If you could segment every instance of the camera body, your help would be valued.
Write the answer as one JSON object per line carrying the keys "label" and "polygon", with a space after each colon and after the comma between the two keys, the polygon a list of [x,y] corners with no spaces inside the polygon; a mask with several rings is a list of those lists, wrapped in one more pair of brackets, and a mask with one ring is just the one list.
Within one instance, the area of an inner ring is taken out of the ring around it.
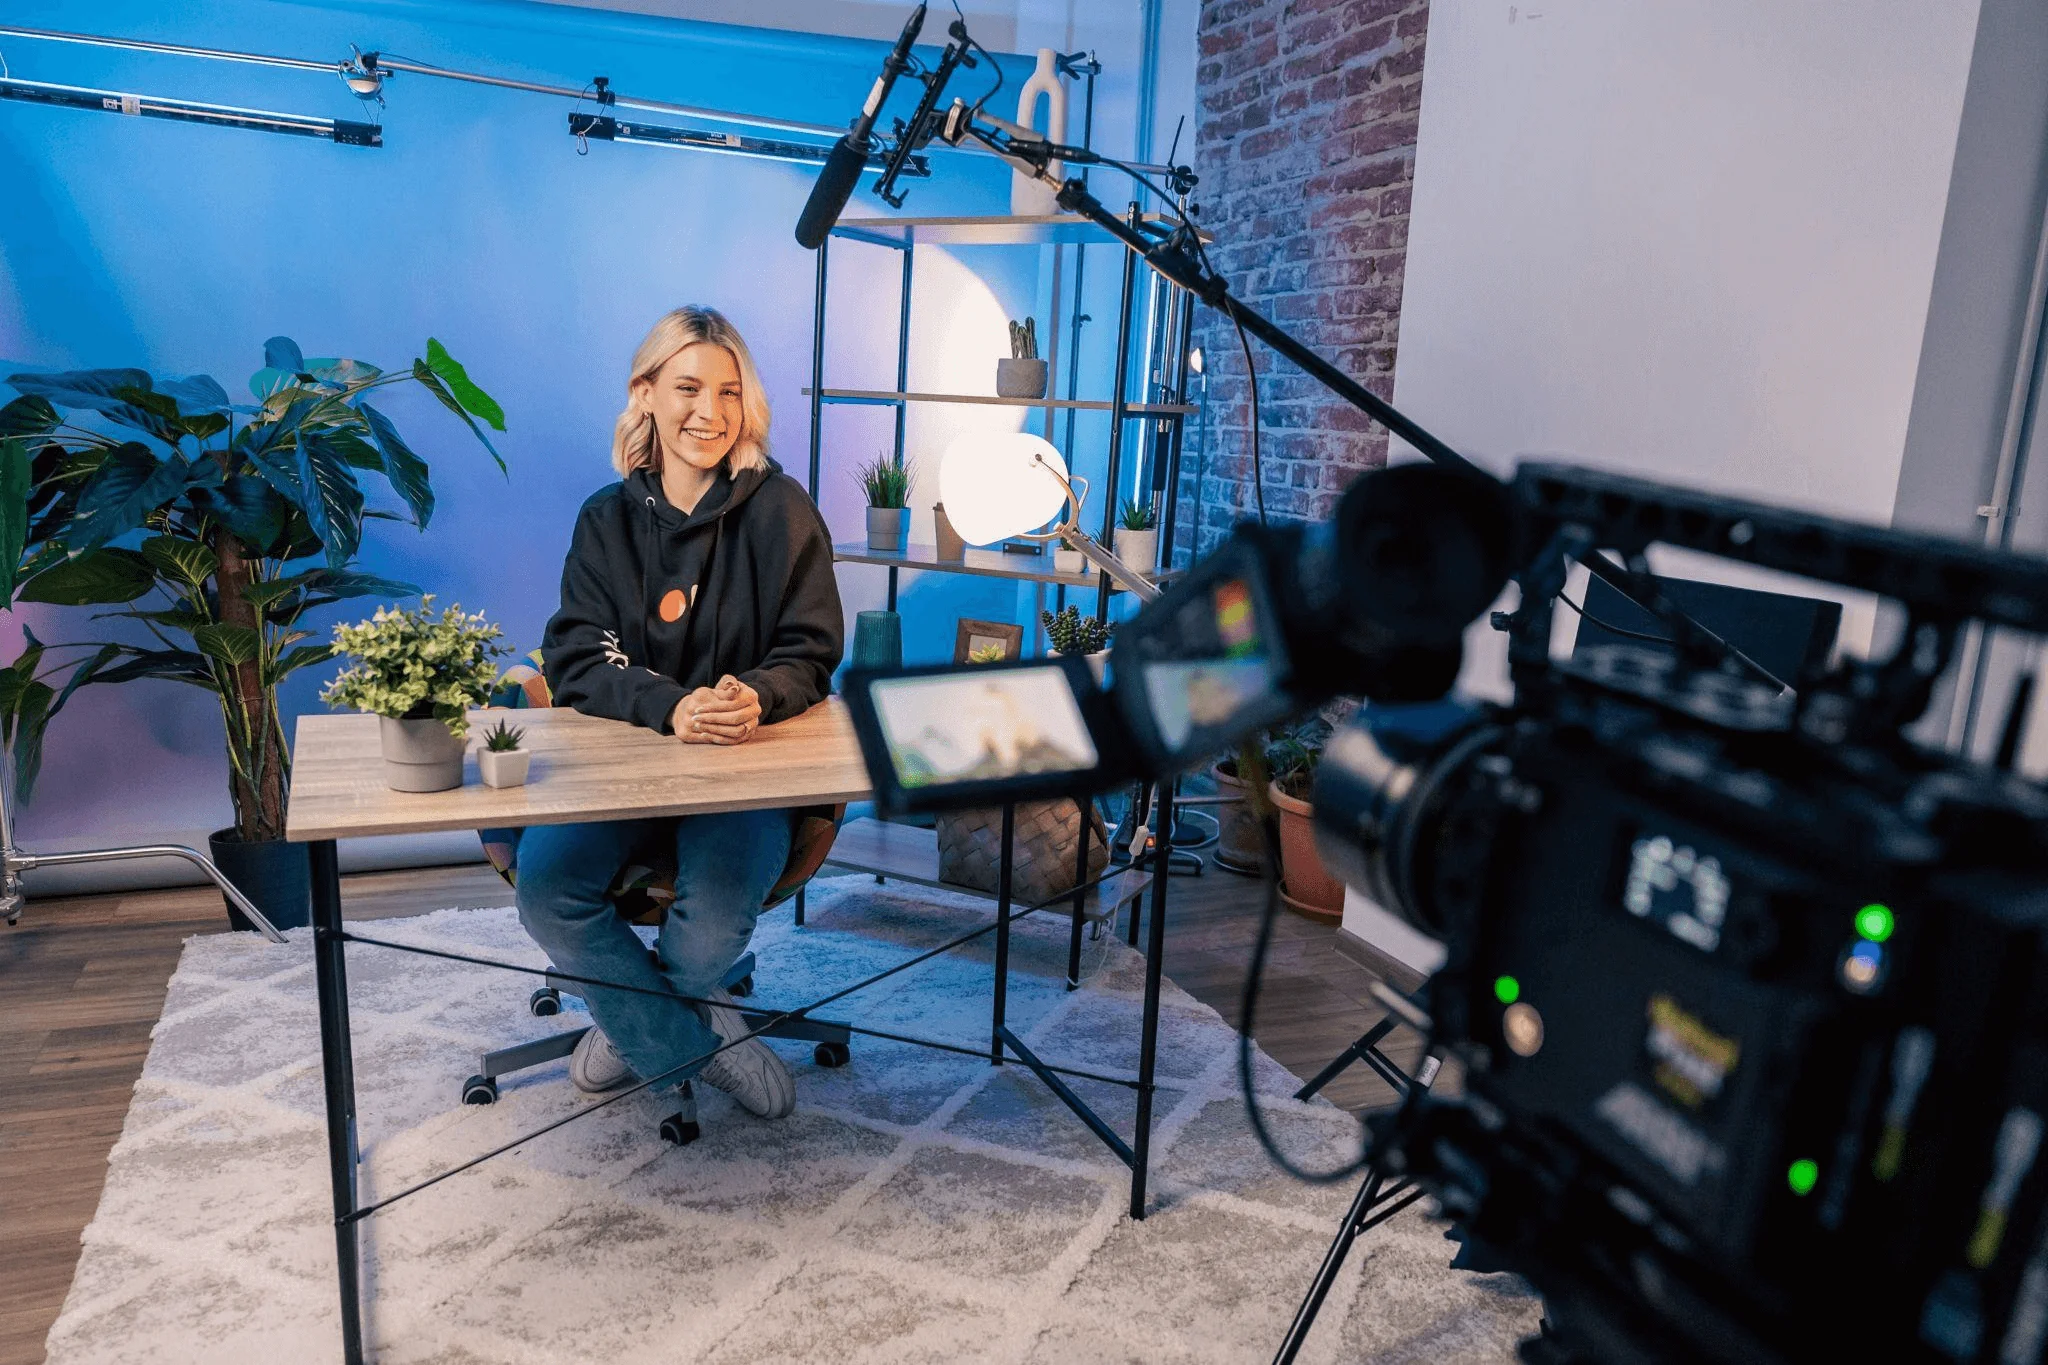
{"label": "camera body", "polygon": [[[1545,1294],[1548,1332],[1531,1359],[1698,1362],[1885,1360],[2035,1363],[2048,1347],[2048,1160],[2048,793],[2011,773],[1919,747],[1906,737],[1969,628],[2048,637],[2048,562],[1564,466],[1525,464],[1505,488],[1432,466],[1390,467],[1357,480],[1331,526],[1296,532],[1247,527],[1119,630],[1107,689],[1071,661],[978,675],[975,694],[942,706],[959,673],[851,674],[846,688],[883,805],[912,810],[1090,790],[1185,769],[1262,727],[1343,693],[1370,704],[1327,744],[1314,791],[1319,847],[1343,878],[1448,947],[1411,1020],[1464,1065],[1462,1094],[1420,1092],[1373,1121],[1375,1165],[1430,1190],[1461,1228],[1475,1265],[1521,1272]],[[1652,543],[1699,551],[1878,596],[1903,612],[1898,645],[1884,658],[1815,663],[1786,687],[1664,600],[1645,558]],[[1669,640],[1550,658],[1551,611],[1572,562],[1586,563],[1665,623]],[[1512,705],[1447,702],[1464,629],[1513,575],[1521,604],[1494,622],[1508,633]]]}
{"label": "camera body", "polygon": [[[1609,644],[1565,663],[1547,658],[1548,611],[1512,620],[1517,696],[1513,707],[1376,708],[1330,741],[1315,790],[1321,849],[1351,882],[1449,947],[1425,994],[1435,1040],[1466,1061],[1466,1095],[1416,1102],[1378,1123],[1383,1161],[1434,1190],[1481,1255],[1542,1288],[1559,1343],[1599,1360],[1743,1361],[1848,1358],[2037,1361],[2048,1333],[2047,1171],[2038,1156],[2048,1104],[2048,801],[2033,783],[1913,746],[1903,736],[1965,619],[2031,624],[2048,589],[2040,564],[1586,474],[1535,468],[1516,482],[1527,531],[1544,543],[1597,543],[1636,558],[1648,541],[1684,538],[1811,572],[1829,562],[1906,605],[1905,641],[1893,659],[1800,680],[1796,694],[1689,660],[1684,651]],[[1559,570],[1539,553],[1524,572],[1525,596]]]}

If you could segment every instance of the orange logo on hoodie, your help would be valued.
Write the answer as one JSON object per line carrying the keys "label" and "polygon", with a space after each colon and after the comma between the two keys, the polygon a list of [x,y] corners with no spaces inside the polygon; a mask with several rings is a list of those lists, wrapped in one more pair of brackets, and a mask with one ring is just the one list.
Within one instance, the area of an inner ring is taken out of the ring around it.
{"label": "orange logo on hoodie", "polygon": [[695,594],[695,584],[688,594],[682,589],[672,589],[663,595],[658,604],[658,614],[663,621],[672,623],[678,620],[691,605]]}

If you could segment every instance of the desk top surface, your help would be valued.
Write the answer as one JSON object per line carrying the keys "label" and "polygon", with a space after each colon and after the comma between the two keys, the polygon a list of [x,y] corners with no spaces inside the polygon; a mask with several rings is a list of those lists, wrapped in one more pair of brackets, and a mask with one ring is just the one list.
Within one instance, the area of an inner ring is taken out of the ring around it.
{"label": "desk top surface", "polygon": [[[796,718],[763,728],[743,746],[688,745],[635,725],[586,716],[568,708],[472,712],[463,787],[436,793],[404,793],[385,786],[377,717],[361,714],[307,715],[297,722],[286,838],[298,842],[356,837],[566,823],[826,804],[869,799],[871,788],[845,706],[833,697]],[[520,787],[497,789],[482,786],[474,758],[486,727],[502,718],[525,730],[522,746],[533,753],[528,781]]]}

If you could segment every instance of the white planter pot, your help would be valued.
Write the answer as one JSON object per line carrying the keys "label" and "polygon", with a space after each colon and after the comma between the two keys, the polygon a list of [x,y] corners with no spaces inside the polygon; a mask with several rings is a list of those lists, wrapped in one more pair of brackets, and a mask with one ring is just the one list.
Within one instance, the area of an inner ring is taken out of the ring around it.
{"label": "white planter pot", "polygon": [[394,790],[410,792],[436,792],[462,786],[465,740],[450,733],[445,724],[436,718],[402,719],[380,717],[380,737],[386,784]]}
{"label": "white planter pot", "polygon": [[1065,574],[1080,574],[1088,571],[1089,566],[1085,556],[1080,551],[1062,548],[1053,550],[1054,572]]}
{"label": "white planter pot", "polygon": [[[1109,650],[1105,649],[1082,656],[1088,664],[1098,685],[1103,685],[1105,681]],[[1057,651],[1053,651],[1054,657],[1069,657]]]}
{"label": "white planter pot", "polygon": [[1119,527],[1113,530],[1113,552],[1117,558],[1135,570],[1149,574],[1155,570],[1158,548],[1158,529],[1135,530]]}
{"label": "white planter pot", "polygon": [[494,788],[504,788],[522,786],[527,782],[532,751],[521,749],[498,751],[480,748],[477,753],[479,772],[484,785]]}

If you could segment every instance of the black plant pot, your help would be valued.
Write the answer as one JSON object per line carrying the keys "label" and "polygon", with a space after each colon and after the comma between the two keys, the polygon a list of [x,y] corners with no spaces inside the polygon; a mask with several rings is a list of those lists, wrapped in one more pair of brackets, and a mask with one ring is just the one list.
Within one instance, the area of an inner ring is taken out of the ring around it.
{"label": "black plant pot", "polygon": [[[238,839],[232,826],[209,835],[210,857],[230,881],[280,930],[310,925],[310,866],[306,844],[275,840],[247,842]],[[255,927],[224,895],[224,901],[232,929],[254,931]]]}

